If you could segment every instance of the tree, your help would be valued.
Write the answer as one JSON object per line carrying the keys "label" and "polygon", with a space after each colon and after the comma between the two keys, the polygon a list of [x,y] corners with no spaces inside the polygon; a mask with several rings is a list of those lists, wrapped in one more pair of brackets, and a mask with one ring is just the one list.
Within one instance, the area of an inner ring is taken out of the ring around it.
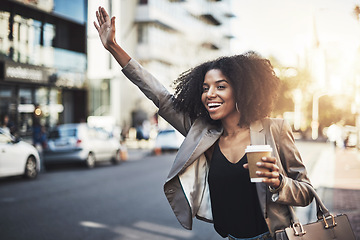
{"label": "tree", "polygon": [[359,20],[360,18],[360,6],[358,5],[357,4],[354,8],[353,12],[357,20]]}
{"label": "tree", "polygon": [[284,112],[294,112],[294,90],[297,89],[301,91],[303,95],[304,102],[306,103],[312,97],[308,95],[308,88],[312,80],[309,72],[305,69],[300,69],[292,67],[286,67],[281,65],[274,57],[269,57],[270,60],[275,70],[277,75],[280,79],[281,83],[278,95],[278,99],[274,107],[273,114],[274,116],[283,115]]}

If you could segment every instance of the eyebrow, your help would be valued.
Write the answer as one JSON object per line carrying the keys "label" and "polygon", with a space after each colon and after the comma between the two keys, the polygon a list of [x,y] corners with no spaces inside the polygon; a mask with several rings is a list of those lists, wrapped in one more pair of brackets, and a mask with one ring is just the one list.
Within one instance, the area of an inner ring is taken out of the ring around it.
{"label": "eyebrow", "polygon": [[224,79],[220,79],[222,80],[217,80],[216,83],[219,83],[224,82],[228,83],[228,81]]}
{"label": "eyebrow", "polygon": [[[223,79],[215,81],[216,84],[224,82],[229,83],[227,80]],[[209,84],[204,82],[203,85],[207,85]]]}

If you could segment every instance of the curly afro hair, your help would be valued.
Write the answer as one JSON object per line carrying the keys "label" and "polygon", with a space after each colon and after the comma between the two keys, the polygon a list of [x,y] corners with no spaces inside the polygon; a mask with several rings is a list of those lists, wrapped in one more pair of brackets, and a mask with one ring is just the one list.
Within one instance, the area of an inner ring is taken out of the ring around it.
{"label": "curly afro hair", "polygon": [[220,70],[227,79],[235,91],[235,99],[241,116],[239,126],[249,126],[251,122],[267,117],[271,113],[275,101],[277,97],[278,89],[280,82],[279,78],[275,74],[273,68],[269,60],[263,58],[256,53],[251,51],[244,54],[225,57],[221,57],[215,60],[203,63],[183,73],[174,81],[175,91],[174,98],[176,110],[186,113],[194,120],[200,117],[213,124],[220,124],[220,122],[212,120],[209,115],[201,100],[205,75],[209,70],[216,69]]}

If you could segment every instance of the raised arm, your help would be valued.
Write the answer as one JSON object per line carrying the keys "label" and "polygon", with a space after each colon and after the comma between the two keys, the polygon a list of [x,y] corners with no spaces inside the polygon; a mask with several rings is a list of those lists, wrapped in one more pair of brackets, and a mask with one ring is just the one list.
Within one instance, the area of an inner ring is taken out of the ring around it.
{"label": "raised arm", "polygon": [[94,25],[97,30],[99,34],[99,36],[103,45],[113,56],[121,66],[122,67],[126,66],[128,62],[129,62],[131,58],[117,43],[115,37],[115,17],[110,18],[108,14],[104,8],[103,7],[99,7],[98,11],[96,11],[96,16],[98,21],[98,25],[94,20]]}
{"label": "raised arm", "polygon": [[130,57],[117,43],[115,39],[115,17],[110,18],[104,7],[99,7],[98,11],[96,11],[96,15],[98,23],[94,22],[94,25],[98,32],[103,45],[112,55],[123,68],[122,70],[126,77],[140,89],[159,109],[159,114],[182,134],[185,135],[190,128],[191,124],[190,118],[184,113],[175,111],[173,104],[173,95],[153,76],[148,72],[135,60]]}

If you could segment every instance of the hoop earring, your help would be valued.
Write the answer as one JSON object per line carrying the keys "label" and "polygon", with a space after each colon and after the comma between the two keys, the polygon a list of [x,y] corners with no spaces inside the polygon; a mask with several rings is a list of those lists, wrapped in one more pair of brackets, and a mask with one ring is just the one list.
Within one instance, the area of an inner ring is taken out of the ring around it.
{"label": "hoop earring", "polygon": [[236,102],[235,106],[238,113],[239,112],[240,113],[237,102]]}

